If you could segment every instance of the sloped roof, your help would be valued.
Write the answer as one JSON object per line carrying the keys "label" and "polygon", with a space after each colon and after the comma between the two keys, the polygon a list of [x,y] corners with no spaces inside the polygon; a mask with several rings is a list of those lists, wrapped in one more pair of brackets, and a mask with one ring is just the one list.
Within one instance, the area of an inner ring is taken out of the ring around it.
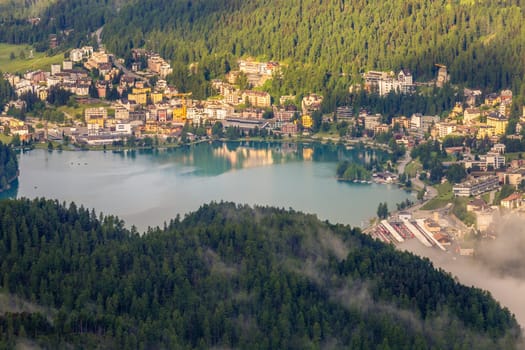
{"label": "sloped roof", "polygon": [[520,199],[522,195],[520,194],[522,193],[518,193],[517,192],[513,193],[504,199],[500,200],[503,202],[504,201],[511,201]]}

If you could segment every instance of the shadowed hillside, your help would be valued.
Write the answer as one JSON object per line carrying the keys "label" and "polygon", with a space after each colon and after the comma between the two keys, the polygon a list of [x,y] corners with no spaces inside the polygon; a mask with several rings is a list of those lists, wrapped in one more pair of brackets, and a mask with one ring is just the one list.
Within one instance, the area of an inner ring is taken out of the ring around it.
{"label": "shadowed hillside", "polygon": [[[44,346],[59,347],[70,345],[107,348],[302,348],[403,349],[514,348],[520,334],[516,320],[484,291],[462,286],[445,273],[435,270],[430,262],[372,240],[355,229],[320,221],[314,216],[277,208],[240,206],[231,203],[209,204],[180,220],[173,220],[163,228],[150,229],[142,235],[126,229],[121,221],[114,217],[103,217],[73,204],[66,206],[53,200],[22,200],[0,202],[0,222],[1,288],[19,298],[17,303],[34,306],[3,310],[0,319],[1,345],[9,347],[28,338]],[[55,311],[45,315],[38,305]]]}

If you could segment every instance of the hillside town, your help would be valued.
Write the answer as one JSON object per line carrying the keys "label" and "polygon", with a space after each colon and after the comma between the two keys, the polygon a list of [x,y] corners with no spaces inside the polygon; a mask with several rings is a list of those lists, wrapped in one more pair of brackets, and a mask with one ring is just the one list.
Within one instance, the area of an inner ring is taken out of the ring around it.
{"label": "hillside town", "polygon": [[[39,141],[74,145],[81,148],[127,146],[130,139],[173,144],[224,137],[265,136],[292,138],[311,137],[318,140],[375,143],[384,135],[389,135],[389,140],[409,153],[421,145],[435,141],[443,169],[430,185],[447,183],[446,169],[455,164],[460,166],[464,174],[449,190],[452,198],[469,198],[461,203],[474,220],[450,220],[450,216],[458,217],[450,210],[451,201],[444,209],[400,211],[393,217],[385,218],[369,230],[373,237],[396,244],[414,236],[424,245],[446,250],[455,241],[472,232],[490,237],[494,218],[502,213],[522,211],[525,207],[521,190],[525,189],[525,164],[520,155],[510,157],[502,138],[520,143],[525,126],[525,107],[513,133],[508,132],[513,96],[510,90],[484,94],[479,90],[463,88],[463,102],[457,102],[447,116],[415,114],[407,116],[393,116],[371,113],[366,109],[348,105],[338,106],[333,113],[321,113],[323,96],[314,92],[301,96],[281,96],[276,102],[262,86],[280,73],[282,68],[279,62],[259,62],[253,59],[239,59],[237,67],[220,79],[212,80],[212,87],[216,95],[205,100],[194,99],[191,91],[182,92],[165,80],[174,71],[169,63],[156,53],[141,49],[131,50],[132,61],[127,68],[124,61],[101,48],[95,51],[90,45],[70,51],[62,64],[52,64],[49,71],[29,71],[22,75],[5,73],[4,77],[11,85],[17,97],[2,108],[0,119],[0,133],[17,137],[22,144]],[[419,87],[432,86],[441,88],[450,81],[446,66],[438,65],[437,77],[429,82],[416,82],[410,71],[403,69],[398,72],[367,71],[362,75],[363,85],[357,88],[383,97],[393,93],[414,95]],[[66,94],[68,108],[59,109],[60,120],[47,120],[37,113],[28,113],[23,119],[16,116],[29,108],[22,96],[33,95],[48,107],[51,96]],[[419,191],[426,188],[423,183],[432,177],[432,171],[424,166],[412,174],[375,172],[373,178],[379,182],[390,182],[407,177],[420,182]],[[457,251],[466,255],[473,254],[472,249],[457,247]],[[494,200],[495,193],[508,193],[505,197]]]}
{"label": "hillside town", "polygon": [[[133,57],[138,61],[133,63],[129,72],[113,56],[102,49],[94,52],[92,46],[72,50],[62,65],[52,65],[50,71],[31,71],[23,75],[5,74],[4,78],[12,85],[17,96],[33,92],[42,101],[47,101],[50,89],[59,88],[69,92],[75,97],[75,103],[85,105],[81,118],[72,118],[76,123],[74,128],[60,128],[75,143],[90,145],[110,145],[132,135],[138,139],[148,134],[163,139],[180,137],[183,128],[186,123],[203,126],[205,130],[204,136],[210,136],[213,124],[220,122],[223,128],[234,127],[245,133],[255,129],[296,136],[300,130],[308,130],[312,125],[311,113],[320,108],[322,97],[312,94],[302,98],[302,111],[283,107],[288,100],[293,100],[296,96],[283,96],[278,106],[273,105],[269,93],[257,90],[241,90],[233,84],[243,74],[251,87],[257,88],[279,71],[279,63],[239,60],[239,70],[230,71],[223,81],[213,81],[213,87],[220,95],[221,99],[205,100],[193,100],[191,92],[181,93],[174,86],[169,86],[164,78],[171,73],[171,66],[156,54],[142,50],[133,50]],[[48,138],[31,132],[29,126],[17,120],[4,118],[4,122],[12,134],[17,134],[23,140]],[[90,102],[108,101],[112,89],[116,90],[118,97],[106,106],[89,107]],[[4,109],[4,114],[10,109],[24,109],[24,100],[11,101]],[[146,67],[140,71],[140,60],[146,61]],[[153,77],[155,81],[154,85],[149,84]]]}

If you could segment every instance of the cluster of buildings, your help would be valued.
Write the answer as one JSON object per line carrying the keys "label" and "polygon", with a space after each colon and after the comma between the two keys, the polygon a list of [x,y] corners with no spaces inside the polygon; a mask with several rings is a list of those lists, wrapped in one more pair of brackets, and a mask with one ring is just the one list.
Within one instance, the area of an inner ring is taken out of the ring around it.
{"label": "cluster of buildings", "polygon": [[[176,88],[167,84],[165,77],[172,72],[171,66],[155,52],[139,49],[132,50],[132,71],[139,73],[127,72],[103,48],[96,51],[91,47],[85,46],[71,51],[68,59],[61,64],[53,64],[49,72],[40,71],[28,72],[22,76],[6,74],[6,78],[12,85],[19,96],[28,91],[36,93],[40,99],[45,100],[51,87],[57,86],[70,91],[78,97],[87,97],[95,89],[99,98],[104,99],[117,80],[116,90],[123,98],[110,107],[96,119],[84,112],[85,122],[89,129],[88,136],[98,137],[119,124],[119,130],[127,133],[130,129],[125,123],[131,124],[131,132],[137,135],[148,133],[172,135],[188,121],[196,125],[212,125],[218,120],[225,126],[235,126],[245,131],[266,128],[276,133],[296,134],[313,126],[312,114],[321,108],[323,97],[317,94],[308,94],[298,101],[295,96],[282,96],[279,101],[273,101],[269,93],[256,89],[280,72],[281,68],[278,62],[260,62],[250,59],[238,60],[238,70],[229,71],[224,80],[212,80],[212,86],[221,97],[203,101],[193,100],[190,93],[179,93]],[[367,135],[384,133],[396,128],[403,129],[396,141],[409,145],[427,134],[436,139],[441,139],[449,135],[474,135],[481,139],[489,137],[493,142],[506,132],[513,94],[509,90],[487,95],[482,106],[477,106],[481,91],[464,89],[468,107],[458,104],[447,119],[441,120],[438,116],[415,114],[409,117],[395,117],[387,124],[388,118],[362,110],[355,117],[350,106],[338,107],[335,114],[338,121],[348,121],[351,127],[359,126]],[[399,73],[371,71],[364,74],[365,89],[385,95],[393,91],[406,94],[414,92],[416,85],[410,72],[403,69]],[[501,154],[488,154],[480,159],[466,159],[465,168],[496,169],[504,165],[504,158]],[[449,81],[445,66],[440,66],[436,83],[443,84]],[[243,74],[251,88],[243,90],[239,89],[238,81]],[[154,86],[148,86],[147,76],[158,76]],[[517,126],[518,132],[525,126],[525,108],[524,115]],[[98,71],[98,78],[93,80],[87,71]],[[295,106],[295,102],[300,102],[299,111]]]}
{"label": "cluster of buildings", "polygon": [[[133,73],[123,74],[122,66],[113,61],[113,56],[102,49],[94,51],[92,47],[87,46],[70,51],[68,59],[61,64],[53,64],[49,71],[32,71],[22,75],[6,74],[5,78],[10,82],[18,96],[26,92],[33,92],[42,100],[46,100],[52,87],[59,87],[73,93],[79,99],[89,103],[89,97],[94,89],[100,99],[104,99],[118,77],[116,89],[122,98],[108,107],[86,108],[84,112],[85,127],[72,131],[70,136],[89,143],[110,143],[118,136],[133,134],[139,136],[148,133],[169,137],[177,134],[187,121],[200,125],[206,124],[209,130],[215,121],[219,121],[225,126],[236,126],[246,132],[256,128],[266,128],[289,134],[294,134],[300,131],[299,124],[308,129],[313,124],[310,115],[298,115],[294,109],[273,106],[270,95],[266,92],[254,90],[240,90],[230,83],[221,81],[214,81],[213,85],[224,98],[205,101],[192,100],[191,93],[180,93],[173,86],[169,86],[164,78],[172,72],[170,65],[157,54],[144,50],[133,50],[132,54],[136,61],[132,63],[132,70],[136,70],[140,75]],[[253,86],[258,86],[280,70],[279,64],[274,62],[258,62],[250,60],[239,60],[239,71],[230,72],[229,79],[241,73],[245,74]],[[322,96],[312,94],[304,97],[303,104],[306,113],[310,113],[321,107]],[[159,77],[154,86],[149,86],[145,78],[150,75]],[[20,100],[11,102],[11,107],[22,108],[25,102]],[[264,112],[272,112],[274,117],[269,121],[263,119]],[[98,78],[93,80],[88,71],[98,71]],[[295,100],[295,96],[284,96],[285,103],[287,98]],[[141,65],[145,60],[147,67]],[[143,67],[147,70],[139,72]]]}
{"label": "cluster of buildings", "polygon": [[[466,169],[470,169],[471,174],[468,180],[453,186],[453,192],[455,196],[462,197],[473,197],[468,203],[466,208],[468,212],[472,212],[476,217],[476,227],[481,232],[487,232],[492,224],[501,213],[501,208],[505,211],[515,211],[521,214],[525,208],[524,194],[522,193],[523,185],[525,182],[525,161],[521,159],[515,159],[506,164],[504,155],[505,147],[503,144],[495,144],[490,151],[485,155],[481,155],[475,160],[468,152],[464,153],[464,159],[459,162],[464,164]],[[504,198],[500,198],[500,206],[487,204],[482,195],[488,192],[500,190],[502,185],[508,185],[513,187],[516,191]]]}
{"label": "cluster of buildings", "polygon": [[451,244],[452,238],[451,232],[444,230],[438,222],[438,217],[437,212],[434,218],[417,219],[412,217],[412,214],[405,212],[400,212],[394,217],[387,220],[383,220],[370,231],[371,236],[386,243],[392,243],[396,244],[404,242],[406,240],[415,238],[426,247],[436,247],[445,252]]}
{"label": "cluster of buildings", "polygon": [[237,80],[238,80],[241,73],[245,75],[247,80],[248,84],[253,87],[259,87],[263,85],[266,81],[272,78],[274,74],[280,74],[280,66],[278,62],[259,62],[252,59],[239,59],[238,62],[239,70],[231,70],[226,76],[226,81],[231,84],[236,84]]}
{"label": "cluster of buildings", "polygon": [[[7,73],[3,76],[12,86],[17,96],[30,92],[34,93],[42,100],[46,100],[48,96],[50,87],[59,87],[70,92],[75,95],[81,97],[85,97],[89,96],[91,86],[96,89],[99,97],[105,98],[107,90],[111,85],[111,81],[120,71],[113,66],[110,56],[103,50],[94,52],[92,47],[86,46],[71,51],[68,59],[63,61],[62,64],[52,64],[49,71],[38,70],[27,72],[21,76]],[[97,68],[100,78],[95,84],[87,72]],[[87,71],[81,68],[82,62]]]}
{"label": "cluster of buildings", "polygon": [[242,104],[246,106],[252,106],[258,108],[269,108],[272,104],[271,100],[271,96],[266,92],[262,91],[250,90],[245,90],[241,91],[233,85],[228,82],[224,82],[220,80],[215,80],[212,82],[212,86],[223,98],[223,102],[229,105],[238,106]]}
{"label": "cluster of buildings", "polygon": [[29,136],[29,127],[25,122],[15,118],[4,116],[0,116],[0,134],[4,134],[7,130],[12,135],[18,135],[21,141],[28,140]]}
{"label": "cluster of buildings", "polygon": [[365,91],[378,93],[380,96],[384,96],[392,92],[407,94],[415,92],[415,86],[411,72],[403,68],[397,75],[393,72],[369,71],[363,74],[364,84]]}
{"label": "cluster of buildings", "polygon": [[239,70],[232,70],[226,74],[224,81],[219,79],[212,81],[212,87],[223,96],[224,102],[230,105],[237,106],[242,104],[259,108],[269,108],[272,104],[270,95],[266,92],[254,90],[241,90],[236,87],[242,73],[246,77],[247,83],[250,87],[255,88],[262,86],[267,80],[272,78],[274,74],[280,73],[280,65],[276,62],[260,62],[249,59],[247,60],[238,60]]}
{"label": "cluster of buildings", "polygon": [[[140,49],[131,49],[131,55],[134,61],[131,66],[131,70],[134,72],[140,72],[144,68],[146,69],[145,74],[146,77],[153,76],[158,76],[162,79],[164,79],[173,72],[171,65],[158,54],[150,50]],[[142,62],[145,62],[145,67],[142,66]]]}
{"label": "cluster of buildings", "polygon": [[[111,107],[86,108],[84,115],[88,131],[85,141],[89,143],[94,139],[98,143],[102,143],[102,136],[108,136],[107,144],[113,140],[113,136],[118,135],[122,136],[132,133],[139,137],[146,134],[153,134],[165,138],[178,136],[186,122],[205,127],[207,134],[211,134],[212,125],[219,121],[225,127],[235,127],[246,133],[256,128],[260,130],[265,128],[276,133],[295,134],[299,132],[299,121],[303,128],[310,128],[314,124],[310,115],[302,115],[295,110],[271,105],[267,108],[247,108],[237,109],[232,105],[220,100],[211,100],[205,101],[193,100],[190,93],[178,93],[168,87],[162,88],[165,84],[164,80],[159,80],[154,88],[144,87],[137,81],[127,98],[116,101]],[[267,111],[273,112],[273,117],[269,119],[262,118]]]}
{"label": "cluster of buildings", "polygon": [[363,74],[364,88],[368,93],[376,93],[381,96],[385,96],[392,92],[404,94],[410,94],[416,92],[416,86],[435,86],[441,88],[450,81],[450,76],[447,69],[447,66],[440,64],[436,64],[437,71],[436,79],[429,82],[417,83],[414,80],[412,74],[409,70],[405,69],[400,70],[397,75],[392,71],[388,72],[378,71],[369,71]]}
{"label": "cluster of buildings", "polygon": [[[497,143],[501,136],[505,135],[508,127],[513,93],[509,90],[504,90],[497,94],[488,94],[481,105],[476,106],[476,101],[481,95],[480,91],[464,89],[469,106],[465,109],[461,103],[456,104],[448,117],[443,119],[436,115],[423,115],[419,113],[415,113],[408,117],[404,116],[392,117],[389,124],[382,114],[371,114],[362,108],[358,116],[353,116],[351,107],[338,107],[336,113],[338,121],[347,120],[351,126],[360,126],[367,135],[383,133],[393,130],[400,130],[400,141],[408,145],[413,144],[415,140],[420,140],[429,136],[434,139],[441,140],[450,135],[474,137],[478,139],[488,139],[493,143]],[[516,135],[507,135],[511,138],[521,138],[520,133],[525,127],[525,107],[523,113],[516,127]],[[496,168],[502,164],[496,159]]]}
{"label": "cluster of buildings", "polygon": [[[134,50],[133,54],[138,58],[146,58],[148,63],[147,74],[155,73],[160,77],[152,87],[134,75],[128,74],[121,75],[117,89],[120,93],[127,91],[126,97],[117,101],[110,107],[87,108],[84,113],[87,130],[76,130],[71,136],[76,140],[92,144],[109,143],[120,137],[132,134],[136,136],[151,134],[166,138],[179,136],[186,122],[205,126],[207,134],[211,134],[211,126],[218,121],[225,127],[234,126],[247,133],[251,130],[267,128],[277,133],[294,134],[300,132],[299,125],[308,130],[313,124],[310,113],[319,109],[322,101],[322,96],[314,94],[307,95],[302,99],[303,114],[284,106],[288,100],[295,100],[295,96],[283,96],[280,101],[282,107],[274,106],[268,93],[255,90],[240,90],[234,85],[226,81],[217,80],[213,81],[213,87],[221,94],[222,98],[203,101],[191,99],[192,93],[180,93],[161,78],[169,72],[162,72],[164,64],[158,56],[144,50]],[[246,60],[240,60],[239,71],[249,76],[262,78],[270,77],[278,71],[279,65],[273,62],[264,63]],[[101,69],[106,61],[103,55],[93,53],[83,65],[88,69]],[[107,90],[103,79],[96,82],[97,89],[100,85]],[[273,117],[268,120],[262,117],[270,111]],[[99,92],[100,98],[105,96]]]}
{"label": "cluster of buildings", "polygon": [[[508,90],[504,90],[499,93],[488,94],[481,105],[476,106],[476,100],[481,95],[480,91],[465,89],[465,95],[468,107],[465,108],[459,103],[455,106],[447,119],[443,121],[436,122],[434,126],[430,131],[433,138],[443,138],[452,134],[469,136],[474,135],[479,139],[488,138],[495,142],[504,135],[508,126],[512,101],[512,91]],[[523,115],[516,128],[517,133],[521,132],[525,124],[525,109]]]}
{"label": "cluster of buildings", "polygon": [[55,85],[69,91],[78,96],[88,96],[92,80],[85,71],[78,70],[74,70],[72,61],[64,61],[62,65],[58,64],[53,64],[50,71],[42,71],[40,70],[27,72],[22,76],[6,73],[4,74],[4,78],[11,84],[18,97],[28,92],[34,93],[42,100],[47,100],[49,89]]}

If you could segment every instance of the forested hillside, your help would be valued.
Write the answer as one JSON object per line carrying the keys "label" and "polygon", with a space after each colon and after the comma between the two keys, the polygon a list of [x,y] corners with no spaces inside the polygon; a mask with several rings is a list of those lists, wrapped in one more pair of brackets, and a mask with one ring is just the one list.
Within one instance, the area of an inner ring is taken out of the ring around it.
{"label": "forested hillside", "polygon": [[412,69],[417,78],[431,78],[435,72],[434,63],[449,65],[453,81],[487,89],[513,88],[516,94],[521,87],[524,66],[523,43],[525,39],[525,29],[522,25],[525,4],[520,1],[466,1],[462,0],[444,1],[412,0],[408,1],[312,0],[291,1],[275,0],[199,0],[183,1],[152,0],[129,2],[114,20],[108,22],[103,39],[110,49],[123,55],[131,48],[145,46],[160,52],[162,56],[186,63],[203,61],[210,55],[252,56],[287,62],[290,68],[309,74],[297,74],[296,90],[304,87],[320,91],[327,86],[334,88],[337,82],[356,81],[359,77],[359,72],[368,69],[398,70],[402,67]]}
{"label": "forested hillside", "polygon": [[435,74],[435,62],[449,66],[453,82],[492,91],[510,87],[522,100],[525,95],[525,84],[522,84],[525,64],[523,45],[525,41],[525,28],[523,24],[525,5],[522,1],[416,0],[403,1],[359,0],[305,0],[295,1],[273,0],[119,0],[41,0],[32,6],[32,14],[38,11],[42,22],[33,26],[26,21],[27,12],[22,12],[11,2],[0,3],[0,40],[13,43],[26,42],[37,42],[45,46],[50,33],[60,34],[63,30],[74,29],[64,40],[74,45],[87,40],[85,34],[104,24],[103,39],[109,49],[121,56],[127,56],[131,48],[148,47],[176,63],[174,71],[187,76],[188,63],[199,62],[199,66],[193,73],[193,79],[207,80],[221,76],[235,64],[236,58],[250,56],[288,63],[284,79],[275,86],[282,94],[347,90],[349,83],[360,80],[360,73],[368,69],[395,70],[410,68],[418,79],[431,79]]}
{"label": "forested hillside", "polygon": [[407,349],[514,349],[520,334],[516,320],[484,291],[462,286],[448,275],[433,268],[430,262],[372,240],[355,229],[319,221],[313,216],[287,210],[262,207],[253,208],[226,203],[206,205],[181,220],[173,220],[162,229],[151,229],[143,235],[125,229],[123,223],[115,217],[99,215],[73,204],[66,206],[55,201],[23,199],[0,201],[0,281],[3,293],[15,295],[42,307],[8,312],[0,309],[0,347],[11,347],[22,338],[30,338],[43,345],[54,348],[76,345],[88,348],[233,348],[256,349],[296,348]]}
{"label": "forested hillside", "polygon": [[[60,43],[67,47],[75,47],[81,43],[86,43],[91,39],[87,34],[94,31],[105,23],[108,18],[115,15],[114,8],[116,1],[98,0],[39,0],[19,2],[18,1],[0,1],[0,42],[5,42],[13,44],[28,43],[34,44],[37,51],[46,51],[49,47],[49,34],[56,34]],[[30,17],[33,21],[29,21]]]}
{"label": "forested hillside", "polygon": [[15,153],[9,145],[4,145],[0,140],[0,192],[8,188],[10,182],[18,176],[18,161]]}

